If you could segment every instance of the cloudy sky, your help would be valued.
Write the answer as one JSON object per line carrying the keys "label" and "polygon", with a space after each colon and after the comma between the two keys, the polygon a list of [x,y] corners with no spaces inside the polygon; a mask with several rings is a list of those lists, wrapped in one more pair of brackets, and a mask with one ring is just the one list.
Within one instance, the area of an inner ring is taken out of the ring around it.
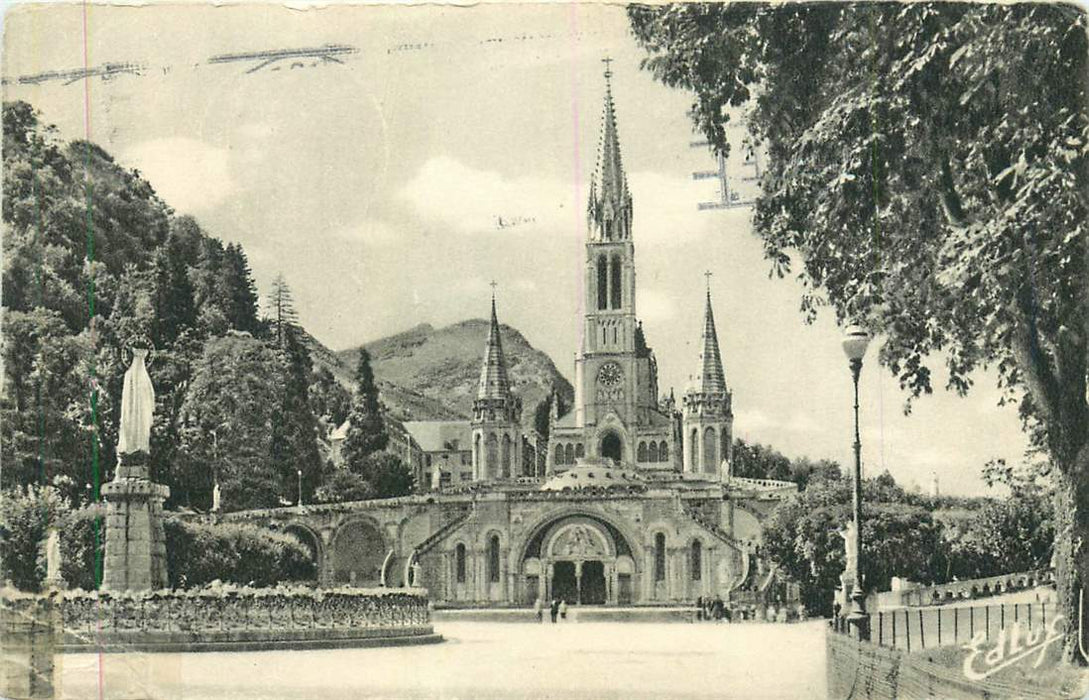
{"label": "cloudy sky", "polygon": [[[638,281],[637,309],[658,358],[662,385],[681,391],[696,366],[706,270],[710,270],[717,324],[736,410],[735,435],[773,445],[788,454],[851,460],[850,378],[831,317],[806,327],[798,311],[799,288],[793,280],[771,280],[745,208],[700,212],[697,204],[719,197],[715,180],[694,180],[691,172],[716,168],[706,149],[697,147],[686,112],[691,97],[658,85],[638,67],[640,57],[620,8],[588,5],[291,9],[253,5],[225,7],[18,7],[4,18],[5,99],[27,99],[67,138],[88,137],[143,174],[177,211],[194,215],[214,236],[244,244],[262,292],[277,273],[286,275],[305,326],[329,347],[341,349],[426,323],[438,326],[486,314],[490,280],[498,284],[499,313],[571,376],[579,326],[586,199],[600,125],[603,85],[601,57],[610,55],[623,156],[634,199]],[[904,396],[889,373],[871,362],[863,373],[863,450],[868,473],[888,469],[901,483],[928,486],[935,471],[945,493],[981,493],[981,466],[992,457],[1019,460],[1025,445],[1014,410],[997,408],[993,376],[980,372],[973,395],[963,399],[939,390],[902,415]],[[325,46],[353,47],[330,62],[304,58],[260,66],[260,61],[209,61],[213,56]],[[11,79],[110,63],[135,64],[138,73],[82,80],[55,78],[28,85]],[[740,176],[746,170],[733,161],[729,172]]]}

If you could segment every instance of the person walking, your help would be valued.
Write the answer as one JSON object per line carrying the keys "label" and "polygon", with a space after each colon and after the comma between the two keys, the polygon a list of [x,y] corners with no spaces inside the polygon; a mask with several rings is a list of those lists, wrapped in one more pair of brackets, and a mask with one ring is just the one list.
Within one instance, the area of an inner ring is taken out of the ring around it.
{"label": "person walking", "polygon": [[558,610],[561,620],[566,620],[567,614],[567,604],[565,599],[561,599]]}
{"label": "person walking", "polygon": [[559,608],[558,600],[552,599],[550,606],[550,619],[553,624],[557,622],[557,616]]}
{"label": "person walking", "polygon": [[538,623],[543,623],[543,603],[542,598],[538,596],[535,602],[534,607],[536,618]]}

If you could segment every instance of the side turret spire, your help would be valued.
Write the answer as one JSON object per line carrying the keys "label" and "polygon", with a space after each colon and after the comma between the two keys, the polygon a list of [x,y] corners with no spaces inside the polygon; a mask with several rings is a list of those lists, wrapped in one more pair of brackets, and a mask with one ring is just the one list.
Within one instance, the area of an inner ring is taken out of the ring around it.
{"label": "side turret spire", "polygon": [[510,388],[505,359],[502,347],[496,310],[495,283],[492,281],[491,315],[489,333],[486,344],[480,378],[477,399],[504,399],[510,396]]}
{"label": "side turret spire", "polygon": [[725,393],[727,388],[717,336],[712,306],[709,282],[711,273],[707,272],[707,286],[704,325],[701,338],[702,351],[700,357],[696,388],[700,393]]}

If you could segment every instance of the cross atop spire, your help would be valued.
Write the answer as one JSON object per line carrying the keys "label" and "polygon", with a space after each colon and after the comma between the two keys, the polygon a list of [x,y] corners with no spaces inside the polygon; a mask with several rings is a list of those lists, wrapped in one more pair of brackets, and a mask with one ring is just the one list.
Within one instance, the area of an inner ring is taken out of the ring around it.
{"label": "cross atop spire", "polygon": [[486,343],[481,371],[477,399],[504,399],[510,397],[510,387],[505,359],[502,347],[496,309],[495,288],[496,284],[493,280],[492,284],[491,315],[488,339]]}
{"label": "cross atop spire", "polygon": [[599,241],[623,240],[630,238],[632,213],[631,198],[622,164],[616,118],[611,90],[611,58],[607,57],[601,60],[605,65],[605,90],[601,132],[597,165],[591,184],[588,208],[588,215],[591,239]]}
{"label": "cross atop spire", "polygon": [[709,269],[703,273],[706,279],[706,289],[708,297],[710,296],[710,279],[713,274]]}

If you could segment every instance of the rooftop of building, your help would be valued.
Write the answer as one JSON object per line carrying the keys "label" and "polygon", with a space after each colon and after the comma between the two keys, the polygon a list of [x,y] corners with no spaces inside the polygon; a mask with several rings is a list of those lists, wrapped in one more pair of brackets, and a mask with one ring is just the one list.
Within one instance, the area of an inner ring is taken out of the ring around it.
{"label": "rooftop of building", "polygon": [[471,447],[471,428],[468,419],[459,421],[407,421],[403,423],[405,428],[424,452],[461,451],[469,451]]}

